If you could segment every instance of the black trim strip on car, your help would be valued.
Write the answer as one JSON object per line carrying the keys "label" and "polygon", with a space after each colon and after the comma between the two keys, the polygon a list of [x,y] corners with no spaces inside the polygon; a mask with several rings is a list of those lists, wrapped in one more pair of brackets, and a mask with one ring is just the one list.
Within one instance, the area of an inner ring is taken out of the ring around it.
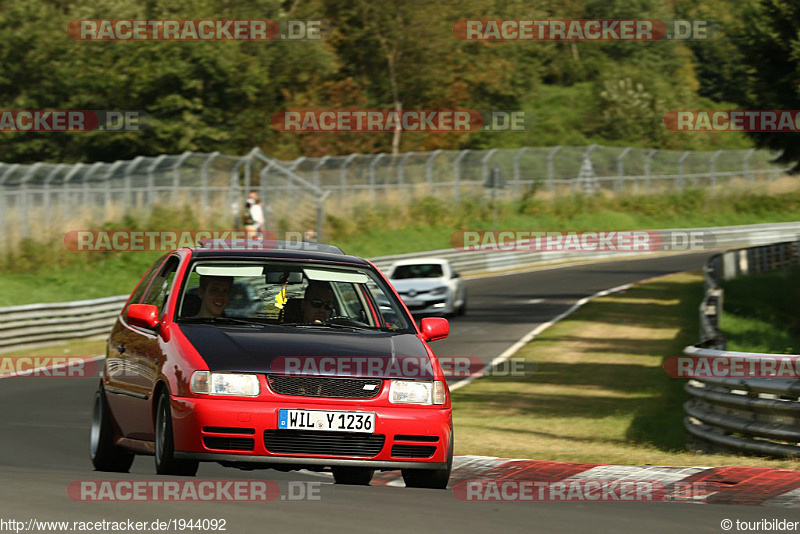
{"label": "black trim strip on car", "polygon": [[129,391],[107,386],[105,386],[104,390],[108,393],[123,395],[145,400],[149,398],[149,395],[145,394],[131,392]]}
{"label": "black trim strip on car", "polygon": [[447,469],[447,462],[425,462],[391,461],[359,460],[348,459],[326,458],[280,457],[209,453],[197,453],[174,451],[174,459],[226,462],[257,463],[297,464],[306,465],[339,466],[354,466],[384,469]]}
{"label": "black trim strip on car", "polygon": [[439,436],[408,435],[394,435],[394,442],[411,442],[434,443],[439,442]]}
{"label": "black trim strip on car", "polygon": [[255,429],[251,428],[231,427],[202,426],[202,432],[206,433],[223,434],[248,435],[255,435]]}

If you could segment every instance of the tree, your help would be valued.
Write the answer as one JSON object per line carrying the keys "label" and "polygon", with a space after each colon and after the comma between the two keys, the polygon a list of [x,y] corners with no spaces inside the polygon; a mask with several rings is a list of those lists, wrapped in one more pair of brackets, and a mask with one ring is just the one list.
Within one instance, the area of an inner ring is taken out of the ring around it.
{"label": "tree", "polygon": [[[746,93],[741,103],[745,109],[776,110],[800,110],[800,5],[793,0],[760,0],[745,11],[744,18],[747,22],[735,35],[735,41],[748,66],[746,84]],[[777,161],[783,164],[792,164],[792,172],[800,172],[800,134],[781,132],[773,133],[755,132],[750,134],[758,146],[783,151]],[[739,79],[730,83],[740,83]]]}

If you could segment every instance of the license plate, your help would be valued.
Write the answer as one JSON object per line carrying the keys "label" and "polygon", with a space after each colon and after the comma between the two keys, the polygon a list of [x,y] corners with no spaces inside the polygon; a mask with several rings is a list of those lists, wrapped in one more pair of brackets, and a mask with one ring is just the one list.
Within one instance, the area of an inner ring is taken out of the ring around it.
{"label": "license plate", "polygon": [[368,433],[373,433],[375,424],[375,414],[371,412],[351,412],[307,410],[279,409],[278,429],[309,430],[336,431]]}
{"label": "license plate", "polygon": [[419,307],[423,305],[424,304],[421,300],[413,299],[409,299],[405,300],[406,307]]}

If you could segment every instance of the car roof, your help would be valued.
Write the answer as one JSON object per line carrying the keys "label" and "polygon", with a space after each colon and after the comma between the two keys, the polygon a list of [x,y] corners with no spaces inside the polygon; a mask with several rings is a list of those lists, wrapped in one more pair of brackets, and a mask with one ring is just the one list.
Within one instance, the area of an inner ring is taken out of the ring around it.
{"label": "car roof", "polygon": [[345,254],[341,249],[332,245],[302,242],[268,241],[264,242],[258,241],[239,242],[233,243],[229,240],[210,240],[201,242],[201,246],[189,248],[193,258],[214,259],[275,259],[305,261],[316,261],[344,263],[362,266],[368,266],[370,262],[357,256]]}
{"label": "car roof", "polygon": [[392,264],[392,267],[403,266],[408,265],[431,264],[438,264],[445,265],[450,263],[447,259],[439,258],[418,258],[414,259],[400,260]]}

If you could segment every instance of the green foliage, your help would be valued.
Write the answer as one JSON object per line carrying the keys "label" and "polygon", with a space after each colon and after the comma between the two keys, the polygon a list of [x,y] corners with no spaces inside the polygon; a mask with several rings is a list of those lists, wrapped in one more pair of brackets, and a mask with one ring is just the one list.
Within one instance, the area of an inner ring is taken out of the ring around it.
{"label": "green foliage", "polygon": [[[444,0],[435,4],[421,0],[311,0],[303,3],[274,0],[96,0],[56,1],[3,0],[0,12],[0,60],[0,96],[6,109],[140,109],[151,115],[151,127],[143,132],[61,134],[47,133],[4,133],[3,162],[59,161],[106,161],[190,150],[244,153],[256,145],[278,158],[334,154],[421,150],[558,145],[614,144],[678,149],[750,147],[750,141],[742,134],[677,133],[667,131],[662,122],[666,110],[731,107],[744,101],[791,109],[796,83],[796,21],[799,11],[787,0],[763,2],[755,7],[719,0],[660,2],[653,0],[563,0],[533,5],[522,0]],[[677,42],[473,42],[456,39],[451,28],[461,18],[650,19],[702,18],[720,21],[726,33],[713,41]],[[482,133],[403,132],[394,147],[392,133],[280,133],[270,126],[269,116],[283,109],[395,109],[524,110],[536,118],[528,132]],[[293,42],[96,42],[71,40],[64,29],[70,20],[86,18],[204,18],[325,19],[331,26],[328,40]],[[783,135],[777,144],[759,138],[765,146],[783,147],[789,136]],[[748,68],[751,64],[751,84],[740,83]],[[752,13],[753,24],[742,24],[745,14]]]}

